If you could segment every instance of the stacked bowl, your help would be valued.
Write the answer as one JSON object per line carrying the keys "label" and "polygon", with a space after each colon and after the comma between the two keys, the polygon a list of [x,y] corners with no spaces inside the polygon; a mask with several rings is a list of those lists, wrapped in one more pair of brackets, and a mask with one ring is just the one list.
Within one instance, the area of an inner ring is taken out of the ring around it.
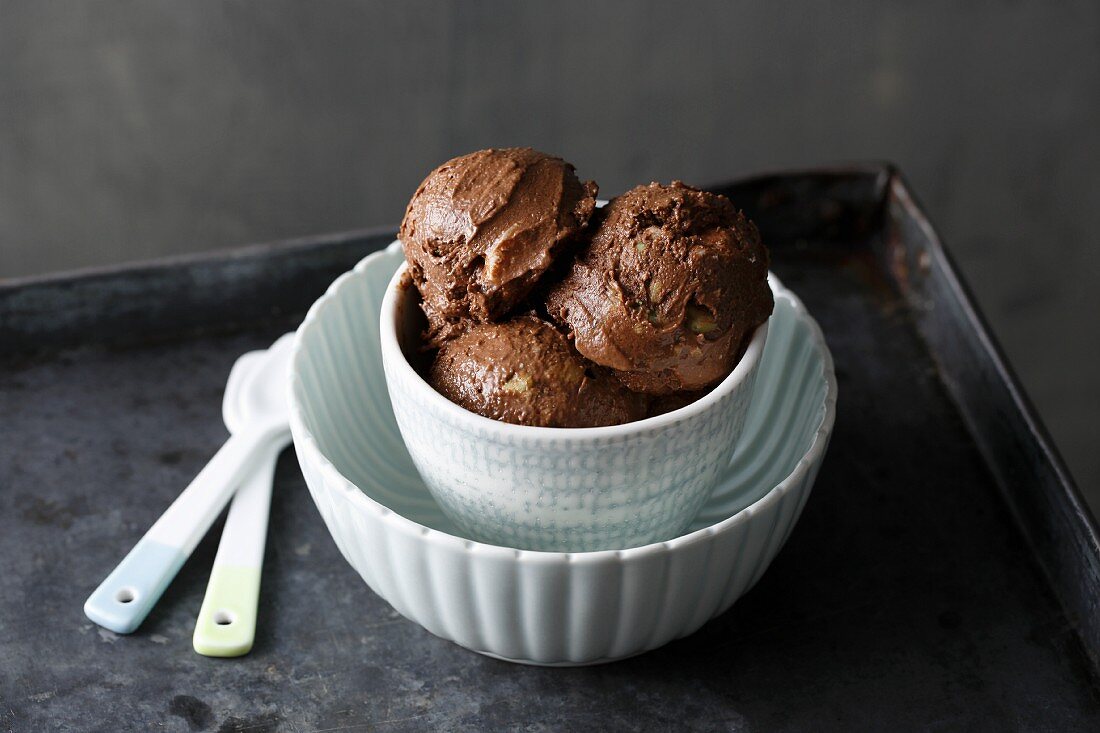
{"label": "stacked bowl", "polygon": [[786,540],[805,503],[826,450],[835,415],[836,385],[831,358],[819,328],[795,295],[771,278],[776,310],[756,334],[734,373],[702,400],[668,414],[620,426],[570,430],[507,425],[466,412],[433,391],[410,366],[401,347],[408,313],[398,274],[405,262],[398,242],[341,275],[311,309],[296,336],[290,379],[291,429],[308,488],[341,553],[376,593],[430,632],[478,652],[518,662],[547,665],[591,664],[629,657],[689,634],[728,608],[759,579]]}

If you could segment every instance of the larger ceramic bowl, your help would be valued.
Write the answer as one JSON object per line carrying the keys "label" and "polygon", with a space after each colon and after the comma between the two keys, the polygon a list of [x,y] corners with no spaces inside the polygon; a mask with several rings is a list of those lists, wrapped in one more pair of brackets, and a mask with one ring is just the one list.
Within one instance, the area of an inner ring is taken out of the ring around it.
{"label": "larger ceramic bowl", "polygon": [[709,495],[742,431],[767,333],[767,322],[755,330],[740,361],[730,374],[702,398],[679,410],[635,422],[604,427],[566,429],[515,425],[487,418],[456,405],[430,387],[406,356],[420,354],[423,323],[417,289],[407,282],[405,265],[393,276],[382,303],[379,328],[382,357],[388,391],[404,443],[420,475],[445,513],[468,535],[482,541],[523,549],[572,552],[627,548],[676,537],[687,527]]}
{"label": "larger ceramic bowl", "polygon": [[525,551],[470,540],[446,518],[419,476],[402,441],[385,389],[377,319],[385,288],[403,260],[397,243],[339,278],[309,312],[295,339],[290,382],[291,424],[296,450],[309,490],[341,553],[371,587],[400,613],[435,634],[478,652],[520,662],[551,665],[573,665],[610,661],[643,652],[690,633],[725,610],[759,579],[787,538],[809,494],[826,449],[835,414],[836,385],[830,356],[817,326],[794,295],[775,283],[776,307],[741,443],[721,472],[714,490],[687,533],[674,539],[625,550],[575,553]]}

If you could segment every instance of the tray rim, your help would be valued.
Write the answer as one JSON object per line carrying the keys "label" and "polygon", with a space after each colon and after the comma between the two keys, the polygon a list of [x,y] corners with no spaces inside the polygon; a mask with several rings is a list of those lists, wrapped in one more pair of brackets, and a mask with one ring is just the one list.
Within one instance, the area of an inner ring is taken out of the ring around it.
{"label": "tray rim", "polygon": [[[935,341],[952,335],[934,333],[922,318],[915,323],[937,367],[938,374],[964,421],[1026,541],[1056,597],[1081,640],[1095,672],[1100,668],[1100,529],[1056,445],[980,308],[968,283],[904,175],[892,165],[883,204],[898,207],[922,232],[927,243],[928,259],[917,263],[933,276],[927,279],[938,280],[973,338],[969,344],[977,344],[1004,395],[990,395],[994,399],[1007,399],[1012,409],[1000,418],[1021,423],[1041,459],[1032,464],[1041,483],[1038,494],[1049,496],[1052,502],[1035,513],[1026,510],[1025,485],[1008,479],[1013,470],[1003,452],[995,450],[997,424],[970,410],[960,379],[952,379],[949,371],[962,365],[951,364]],[[912,311],[920,313],[919,291],[905,292],[907,263],[887,262]],[[1050,535],[1051,521],[1069,534],[1060,538]],[[897,258],[897,252],[886,253],[887,258]],[[1075,552],[1065,552],[1067,542]]]}

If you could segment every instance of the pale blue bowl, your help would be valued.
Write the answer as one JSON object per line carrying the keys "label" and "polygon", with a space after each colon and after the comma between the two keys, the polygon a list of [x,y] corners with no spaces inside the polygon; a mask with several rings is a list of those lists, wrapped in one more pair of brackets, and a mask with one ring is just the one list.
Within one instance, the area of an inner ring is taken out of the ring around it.
{"label": "pale blue bowl", "polygon": [[445,515],[420,477],[404,445],[385,388],[377,323],[383,292],[403,259],[398,245],[370,256],[337,280],[310,311],[295,340],[290,383],[291,423],[297,455],[310,492],[339,550],[370,587],[402,614],[433,633],[481,653],[530,664],[571,665],[605,662],[638,654],[690,633],[727,609],[759,580],[789,536],[809,496],[826,451],[835,417],[837,387],[831,358],[819,328],[794,294],[773,281],[776,303],[752,401],[739,447],[726,446],[714,490],[684,535],[634,548],[580,553],[534,552],[478,542]]}

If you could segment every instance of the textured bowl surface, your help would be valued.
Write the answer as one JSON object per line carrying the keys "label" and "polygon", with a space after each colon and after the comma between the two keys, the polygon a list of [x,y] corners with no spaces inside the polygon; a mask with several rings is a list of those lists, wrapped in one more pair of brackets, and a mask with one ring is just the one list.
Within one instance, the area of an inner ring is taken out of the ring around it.
{"label": "textured bowl surface", "polygon": [[767,323],[756,329],[737,367],[706,396],[675,412],[622,425],[582,429],[539,428],[514,425],[486,418],[461,408],[440,395],[410,365],[398,343],[403,334],[417,353],[421,320],[412,288],[399,286],[406,269],[401,267],[390,282],[380,316],[380,339],[385,382],[403,441],[422,479],[442,509],[465,534],[480,541],[522,549],[572,552],[628,548],[672,538],[682,533],[698,513],[740,437],[752,397],[754,381],[767,338]]}
{"label": "textured bowl surface", "polygon": [[340,551],[373,590],[426,630],[478,652],[525,663],[567,665],[598,663],[633,656],[690,633],[726,609],[758,580],[787,538],[807,498],[826,449],[835,414],[836,388],[832,362],[819,329],[795,296],[774,282],[776,305],[742,439],[718,477],[715,489],[685,534],[670,540],[624,550],[575,553],[526,551],[470,540],[444,515],[419,476],[401,438],[387,393],[380,352],[378,314],[387,284],[404,259],[397,243],[339,278],[311,310],[296,337],[290,381],[291,421],[296,450],[309,490]]}

